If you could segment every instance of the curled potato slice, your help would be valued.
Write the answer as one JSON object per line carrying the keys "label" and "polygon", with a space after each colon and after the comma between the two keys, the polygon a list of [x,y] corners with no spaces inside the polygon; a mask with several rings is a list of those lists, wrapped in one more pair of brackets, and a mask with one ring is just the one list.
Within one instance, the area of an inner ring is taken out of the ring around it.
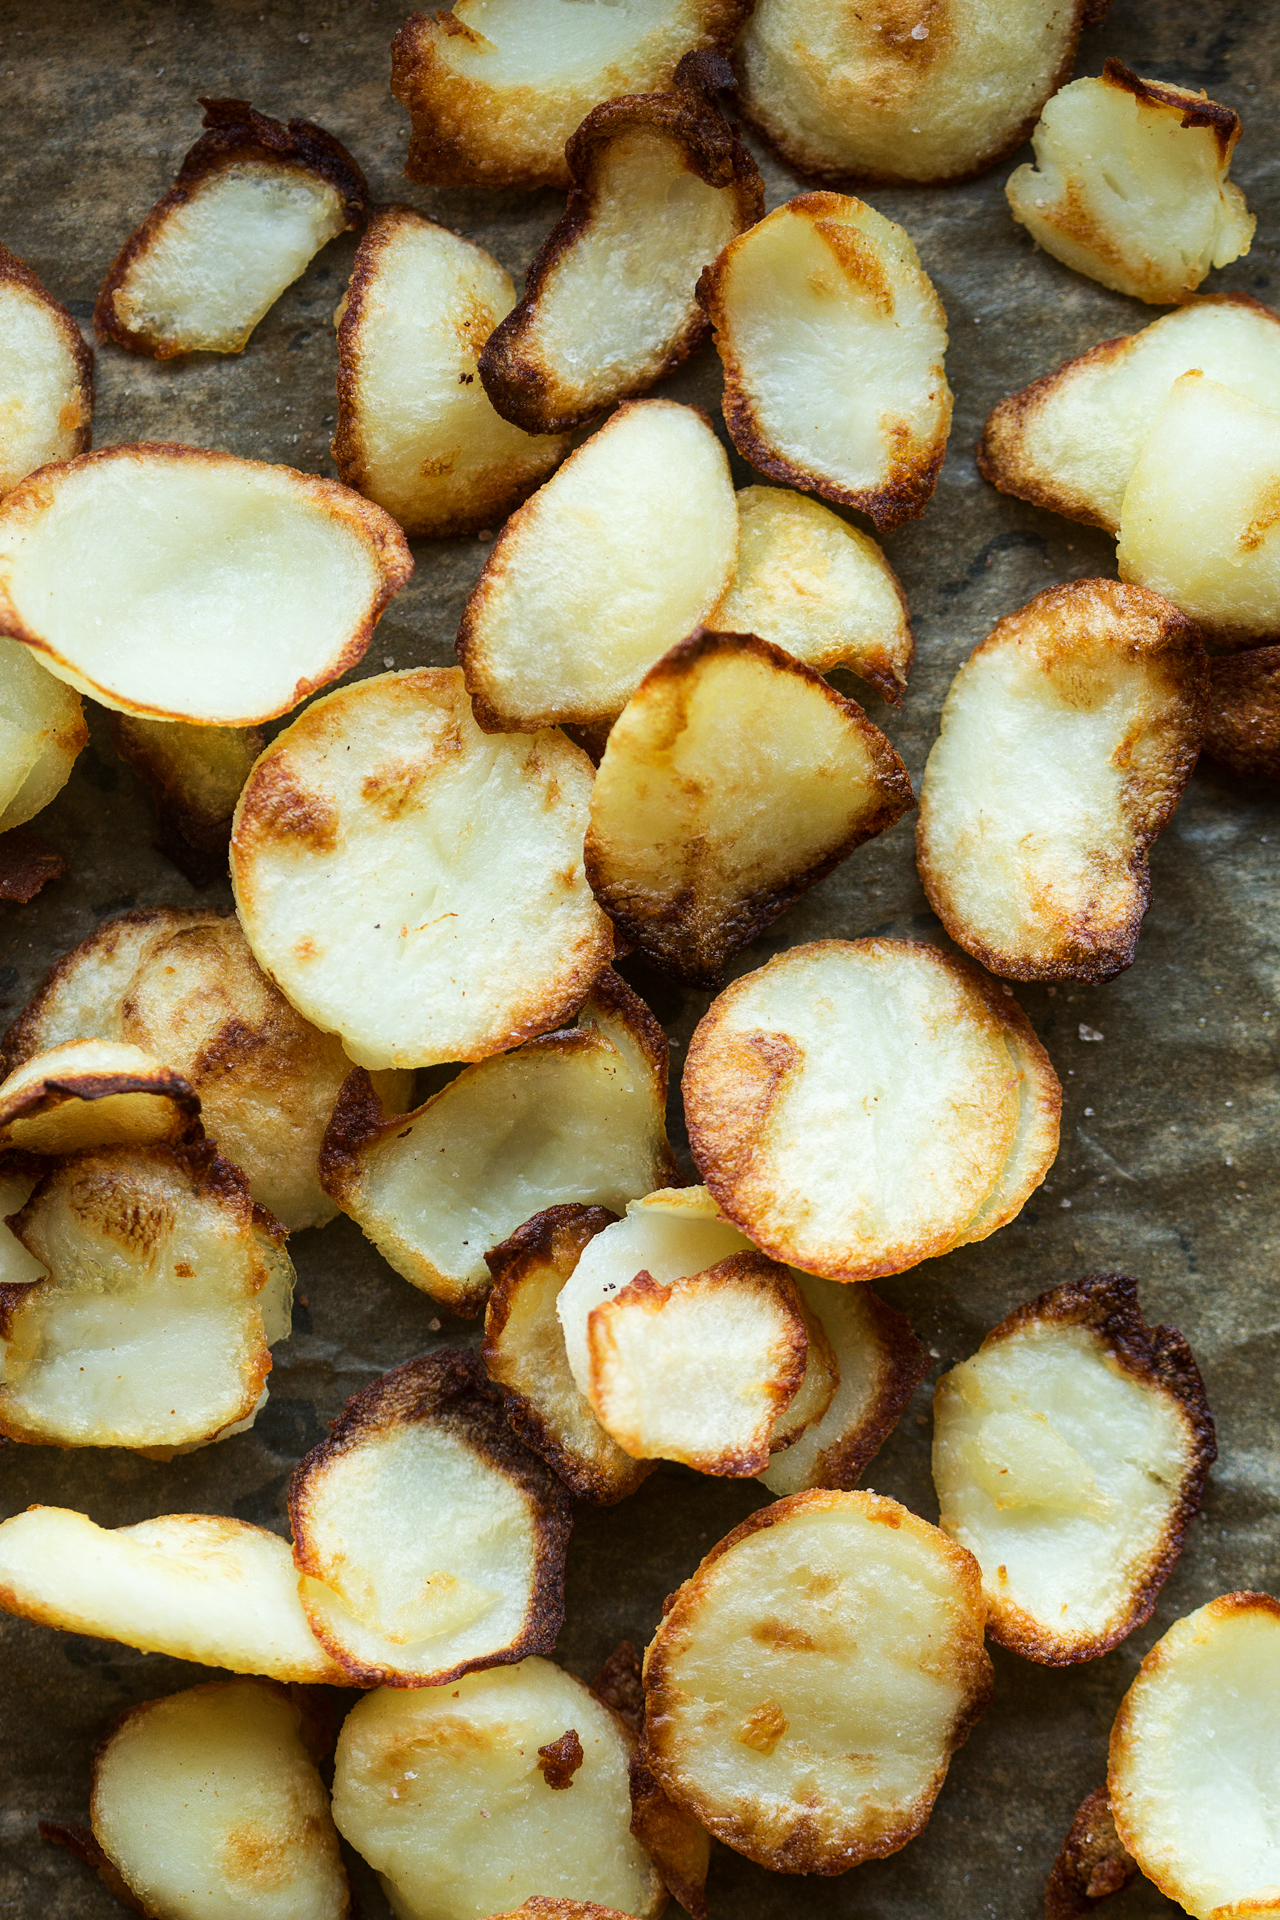
{"label": "curled potato slice", "polygon": [[1101,1901],[1120,1892],[1140,1871],[1118,1837],[1105,1785],[1087,1795],[1079,1807],[1051,1871],[1045,1894],[1045,1920],[1083,1920]]}
{"label": "curled potato slice", "polygon": [[260,729],[189,725],[181,722],[149,720],[135,715],[111,713],[111,736],[116,752],[150,790],[159,829],[159,848],[198,887],[226,873],[228,844],[236,801],[253,764],[267,742]]}
{"label": "curled potato slice", "polygon": [[1239,655],[1214,657],[1210,663],[1210,690],[1203,745],[1203,752],[1238,776],[1280,780],[1280,647],[1255,648]]}
{"label": "curled potato slice", "polygon": [[50,462],[69,459],[89,449],[94,398],[94,356],[69,312],[47,292],[38,278],[15,253],[0,244],[0,325],[5,343],[4,367],[0,377],[0,497],[34,470]]}
{"label": "curled potato slice", "polygon": [[57,796],[69,778],[73,764],[89,738],[80,695],[43,667],[31,649],[12,639],[0,637],[0,834],[28,822]]}
{"label": "curled potato slice", "polygon": [[199,1097],[181,1076],[135,1046],[102,1040],[72,1041],[29,1059],[0,1084],[0,1153],[9,1148],[39,1154],[68,1154],[85,1148],[178,1141],[201,1136]]}

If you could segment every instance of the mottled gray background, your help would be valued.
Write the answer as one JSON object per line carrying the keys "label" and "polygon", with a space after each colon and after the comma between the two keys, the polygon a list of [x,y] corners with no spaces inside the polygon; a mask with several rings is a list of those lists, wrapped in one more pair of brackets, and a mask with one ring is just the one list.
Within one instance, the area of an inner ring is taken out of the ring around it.
{"label": "mottled gray background", "polygon": [[[1014,1304],[1092,1268],[1122,1268],[1139,1278],[1145,1311],[1184,1330],[1204,1370],[1222,1447],[1206,1505],[1151,1623],[1105,1659],[1068,1671],[1044,1670],[997,1651],[995,1701],[955,1763],[927,1832],[898,1856],[832,1880],[775,1877],[718,1848],[711,1879],[712,1914],[766,1920],[922,1920],[938,1914],[1038,1915],[1046,1873],[1078,1801],[1101,1778],[1110,1718],[1142,1655],[1173,1619],[1227,1589],[1280,1583],[1275,1382],[1277,1345],[1275,1032],[1280,1023],[1273,879],[1280,829],[1276,790],[1232,780],[1205,763],[1153,855],[1154,899],[1133,970],[1105,988],[1018,989],[1065,1086],[1061,1157],[1018,1221],[995,1237],[882,1286],[947,1366]],[[411,190],[400,178],[407,117],[388,94],[389,42],[403,12],[387,0],[155,0],[9,0],[0,10],[5,175],[0,233],[88,329],[95,290],[117,247],[169,182],[200,127],[196,94],[245,96],[275,116],[312,115],[350,146],[382,199],[405,199],[488,246],[517,277],[560,209],[559,196]],[[1006,214],[1003,170],[967,187],[873,193],[874,203],[909,229],[947,305],[956,414],[949,455],[930,510],[885,543],[909,595],[920,651],[903,710],[866,702],[919,777],[954,668],[997,619],[1051,582],[1115,570],[1108,539],[999,496],[978,477],[971,450],[990,405],[1068,355],[1156,317],[1042,256]],[[283,1531],[287,1474],[354,1388],[439,1339],[475,1336],[392,1273],[348,1220],[294,1239],[300,1281],[293,1339],[278,1352],[269,1404],[251,1433],[164,1466],[118,1453],[3,1447],[4,1512],[38,1501],[75,1506],[112,1525],[174,1510],[225,1511]],[[119,1912],[87,1870],[36,1840],[37,1815],[84,1818],[93,1742],[123,1706],[207,1678],[207,1670],[1,1618],[0,1913],[68,1920]],[[160,366],[109,347],[99,351],[95,443],[166,437],[329,473],[336,355],[330,320],[350,268],[354,239],[333,244],[263,322],[243,356]],[[1275,116],[1280,17],[1269,1],[1116,0],[1112,21],[1084,37],[1078,71],[1094,73],[1112,52],[1147,75],[1207,89],[1245,120],[1234,173],[1261,219],[1252,253],[1208,283],[1275,298],[1280,155]],[[135,905],[230,900],[225,887],[199,895],[152,849],[149,810],[96,718],[93,743],[39,827],[68,857],[72,873],[26,908],[0,907],[0,1022],[15,1015],[51,960],[106,915]],[[588,1676],[622,1633],[645,1643],[667,1593],[704,1550],[763,1499],[755,1485],[718,1482],[668,1467],[612,1512],[582,1511],[571,1550],[563,1661]],[[738,970],[816,935],[941,936],[916,879],[910,819],[854,856],[748,952]],[[379,628],[365,668],[448,662],[461,606],[488,548],[475,541],[416,547],[417,572]],[[932,1519],[929,1406],[934,1372],[867,1478]],[[672,1036],[674,1075],[705,1000],[626,962]],[[718,411],[719,366],[709,349],[665,389]],[[1113,1904],[1114,1920],[1175,1910],[1144,1883]],[[770,207],[796,190],[782,170],[766,162]],[[367,1917],[388,1911],[367,1872],[359,1875]]]}

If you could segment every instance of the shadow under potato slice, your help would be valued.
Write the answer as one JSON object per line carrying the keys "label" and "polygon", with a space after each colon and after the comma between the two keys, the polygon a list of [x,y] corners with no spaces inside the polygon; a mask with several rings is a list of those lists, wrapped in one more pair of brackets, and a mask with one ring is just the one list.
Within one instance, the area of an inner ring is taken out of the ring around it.
{"label": "shadow under potato slice", "polygon": [[174,721],[155,721],[134,715],[110,713],[112,746],[139,779],[149,788],[157,819],[160,850],[198,887],[227,873],[229,841],[236,802],[252,767],[267,742],[261,729],[196,726]]}

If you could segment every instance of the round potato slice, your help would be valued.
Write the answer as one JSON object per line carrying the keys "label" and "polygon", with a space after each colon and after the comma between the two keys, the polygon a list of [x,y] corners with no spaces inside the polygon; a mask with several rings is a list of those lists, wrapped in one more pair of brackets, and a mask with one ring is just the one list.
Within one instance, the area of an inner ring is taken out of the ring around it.
{"label": "round potato slice", "polygon": [[43,1154],[65,1154],[92,1147],[154,1144],[200,1137],[200,1100],[185,1079],[134,1045],[78,1039],[28,1060],[0,1084],[0,1151],[9,1148]]}
{"label": "round potato slice", "polygon": [[68,780],[77,756],[89,739],[80,696],[43,666],[29,648],[12,639],[0,637],[0,832],[6,832],[29,821],[56,797]]}
{"label": "round potato slice", "polygon": [[30,472],[50,462],[68,459],[86,451],[90,443],[94,390],[94,356],[69,312],[47,292],[37,277],[16,254],[0,244],[0,324],[5,342],[5,363],[0,379],[0,496],[9,491]]}
{"label": "round potato slice", "polygon": [[809,1491],[761,1509],[719,1543],[669,1602],[644,1664],[647,1758],[665,1792],[717,1837],[759,1864],[782,1872],[830,1874],[896,1852],[925,1827],[953,1754],[987,1703],[993,1678],[983,1646],[984,1611],[978,1567],[969,1554],[894,1501],[869,1493]]}

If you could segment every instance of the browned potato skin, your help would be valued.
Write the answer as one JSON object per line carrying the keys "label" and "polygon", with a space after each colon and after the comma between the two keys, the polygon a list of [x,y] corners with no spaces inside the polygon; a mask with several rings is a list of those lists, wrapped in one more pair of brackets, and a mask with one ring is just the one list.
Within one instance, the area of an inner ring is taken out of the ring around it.
{"label": "browned potato skin", "polygon": [[71,451],[73,456],[88,451],[92,442],[92,416],[95,398],[94,375],[94,354],[68,310],[51,296],[37,277],[15,253],[0,242],[0,282],[8,281],[25,288],[40,300],[63,334],[76,363],[79,389],[77,415],[74,427],[75,437]]}
{"label": "browned potato skin", "polygon": [[10,829],[0,836],[0,901],[26,905],[48,882],[65,877],[69,863],[39,833],[26,826]]}
{"label": "browned potato skin", "polygon": [[[636,1742],[630,1761],[631,1831],[650,1855],[668,1891],[694,1920],[706,1920],[707,1906],[705,1887],[710,1855],[709,1835],[691,1814],[666,1797],[650,1764],[644,1737],[644,1689],[641,1660],[632,1642],[623,1639],[590,1683],[593,1694],[615,1714]],[[594,1911],[583,1920],[595,1920]]]}
{"label": "browned potato skin", "polygon": [[1049,1877],[1045,1897],[1045,1920],[1083,1920],[1100,1902],[1117,1893],[1138,1876],[1140,1870],[1119,1839],[1112,1814],[1106,1785],[1091,1792],[1080,1805]]}
{"label": "browned potato skin", "polygon": [[1211,658],[1209,700],[1202,751],[1230,772],[1245,777],[1280,780],[1280,645]]}
{"label": "browned potato skin", "polygon": [[819,1455],[820,1475],[815,1484],[823,1489],[851,1491],[904,1415],[917,1388],[934,1364],[929,1351],[917,1337],[908,1317],[883,1301],[864,1281],[861,1296],[867,1305],[884,1350],[876,1394],[861,1425],[842,1435]]}
{"label": "browned potato skin", "polygon": [[[137,729],[133,716],[110,710],[108,716],[114,750],[149,789],[157,820],[158,848],[195,886],[203,888],[228,872],[228,853],[234,811],[218,817],[200,806],[197,796],[186,790],[173,762],[156,753],[146,735]],[[255,758],[266,746],[266,737],[260,728],[247,728]]]}

